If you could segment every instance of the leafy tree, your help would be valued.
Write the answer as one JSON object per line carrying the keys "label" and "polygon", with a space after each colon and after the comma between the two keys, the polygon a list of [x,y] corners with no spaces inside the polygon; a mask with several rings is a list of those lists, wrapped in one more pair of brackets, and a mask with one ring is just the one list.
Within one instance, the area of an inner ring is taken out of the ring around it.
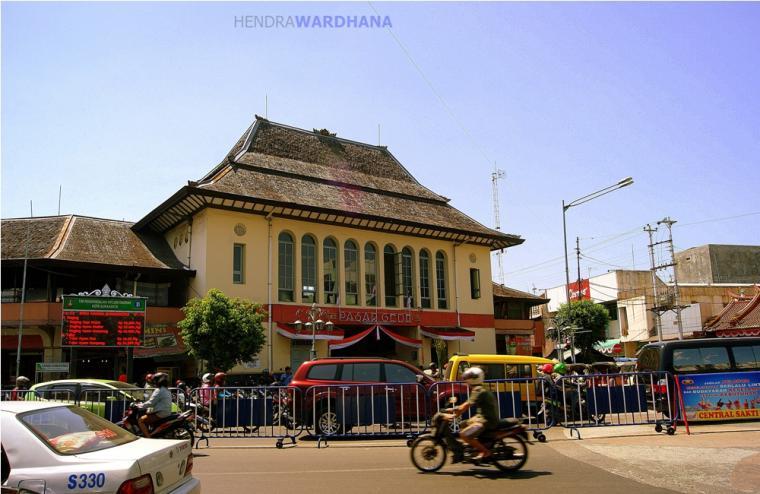
{"label": "leafy tree", "polygon": [[228,370],[241,361],[259,353],[265,342],[265,335],[262,322],[266,316],[266,312],[261,305],[239,298],[230,298],[218,289],[212,289],[202,298],[194,298],[182,309],[186,317],[177,325],[182,331],[182,336],[192,355],[208,362],[210,369]]}
{"label": "leafy tree", "polygon": [[[588,330],[592,331],[588,333],[580,333],[576,334],[574,342],[576,348],[584,352],[591,350],[594,344],[598,342],[606,339],[606,329],[610,316],[608,311],[604,306],[595,303],[589,300],[583,300],[579,301],[573,301],[568,304],[562,304],[557,312],[555,318],[555,322],[559,328],[573,327],[579,328],[575,331]],[[565,334],[570,335],[575,330],[566,330]]]}

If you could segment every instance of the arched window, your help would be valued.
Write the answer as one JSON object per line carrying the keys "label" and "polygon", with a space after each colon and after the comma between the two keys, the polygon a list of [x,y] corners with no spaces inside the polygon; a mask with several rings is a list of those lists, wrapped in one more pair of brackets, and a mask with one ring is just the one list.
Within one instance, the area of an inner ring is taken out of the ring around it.
{"label": "arched window", "polygon": [[435,261],[436,277],[437,299],[437,309],[447,309],[448,307],[447,299],[446,260],[442,251],[437,251]]}
{"label": "arched window", "polygon": [[339,283],[338,276],[338,248],[336,243],[333,239],[329,238],[324,240],[323,245],[323,277],[324,303],[329,304],[337,304],[338,300]]}
{"label": "arched window", "polygon": [[384,247],[384,272],[385,306],[392,307],[397,307],[397,296],[400,292],[399,273],[399,260],[395,248],[389,244]]}
{"label": "arched window", "polygon": [[421,301],[421,307],[430,309],[432,307],[431,298],[430,271],[430,256],[427,250],[421,250],[419,256],[420,297]]}
{"label": "arched window", "polygon": [[374,245],[369,243],[365,245],[364,254],[365,295],[366,305],[369,306],[377,306],[378,302],[377,301],[377,253]]}
{"label": "arched window", "polygon": [[412,308],[416,306],[414,289],[413,266],[413,255],[411,249],[406,247],[402,250],[401,259],[401,274],[403,305],[406,308]]}
{"label": "arched window", "polygon": [[345,243],[344,249],[345,293],[345,305],[359,305],[359,289],[358,248],[355,242],[350,240]]}
{"label": "arched window", "polygon": [[279,245],[278,254],[278,300],[284,302],[294,302],[294,245],[293,238],[289,233],[281,232],[278,238]]}
{"label": "arched window", "polygon": [[317,275],[317,255],[315,239],[309,235],[302,236],[301,255],[302,285],[302,303],[312,303],[316,301]]}

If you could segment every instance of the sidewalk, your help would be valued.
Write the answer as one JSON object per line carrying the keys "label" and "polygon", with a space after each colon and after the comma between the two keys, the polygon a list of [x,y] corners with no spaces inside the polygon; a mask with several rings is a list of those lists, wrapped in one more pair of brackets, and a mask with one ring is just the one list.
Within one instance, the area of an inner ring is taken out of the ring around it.
{"label": "sidewalk", "polygon": [[680,425],[674,436],[655,432],[653,426],[604,427],[580,429],[581,440],[574,434],[571,439],[570,430],[558,428],[547,430],[548,446],[569,457],[594,465],[612,473],[652,485],[686,493],[760,493],[760,422],[743,423],[724,423],[691,425],[691,435],[687,435],[684,427]]}

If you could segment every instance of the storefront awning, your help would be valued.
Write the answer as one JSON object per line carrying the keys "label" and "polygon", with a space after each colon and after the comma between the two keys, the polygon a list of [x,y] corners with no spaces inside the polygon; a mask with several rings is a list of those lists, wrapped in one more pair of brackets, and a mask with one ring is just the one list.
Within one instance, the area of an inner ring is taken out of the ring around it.
{"label": "storefront awning", "polygon": [[760,327],[756,328],[747,328],[735,329],[719,330],[715,331],[715,335],[719,337],[745,337],[760,336]]}
{"label": "storefront awning", "polygon": [[471,341],[475,341],[475,332],[459,327],[421,327],[421,335],[434,339],[439,339],[449,341],[462,340]]}
{"label": "storefront awning", "polygon": [[[42,337],[38,335],[22,335],[21,346],[22,350],[42,350],[44,347]],[[18,335],[2,335],[2,349],[7,350],[16,350],[18,345]]]}
{"label": "storefront awning", "polygon": [[394,332],[389,329],[379,325],[375,325],[357,334],[338,341],[332,341],[328,342],[330,350],[346,348],[360,341],[366,337],[372,334],[379,340],[381,336],[381,332],[383,333],[398,343],[415,348],[421,348],[422,344],[421,340],[406,337]]}
{"label": "storefront awning", "polygon": [[287,338],[297,340],[312,340],[312,336],[316,340],[332,340],[330,341],[342,340],[344,336],[344,331],[338,328],[334,328],[331,330],[324,329],[316,331],[313,336],[311,330],[297,330],[293,327],[285,325],[277,325],[276,328],[277,333]]}

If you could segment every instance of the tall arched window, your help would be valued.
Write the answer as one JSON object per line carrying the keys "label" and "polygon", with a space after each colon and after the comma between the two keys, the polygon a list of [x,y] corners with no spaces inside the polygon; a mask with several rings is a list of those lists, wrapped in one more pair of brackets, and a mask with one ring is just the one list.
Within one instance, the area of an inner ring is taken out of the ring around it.
{"label": "tall arched window", "polygon": [[278,300],[284,302],[294,302],[294,245],[293,238],[289,233],[281,232],[278,238],[279,245],[278,252]]}
{"label": "tall arched window", "polygon": [[317,257],[316,244],[314,238],[309,235],[303,235],[301,243],[301,260],[302,282],[302,303],[311,303],[316,302],[317,282]]}
{"label": "tall arched window", "polygon": [[436,277],[437,299],[437,309],[447,309],[448,307],[447,299],[446,260],[442,251],[437,251],[435,261]]}
{"label": "tall arched window", "polygon": [[365,245],[364,254],[365,295],[366,306],[378,306],[377,295],[378,290],[377,285],[377,252],[374,245],[369,243]]}
{"label": "tall arched window", "polygon": [[345,293],[345,305],[359,305],[359,287],[358,248],[355,242],[350,240],[345,243],[344,249]]}
{"label": "tall arched window", "polygon": [[323,241],[323,277],[324,303],[329,304],[337,304],[338,300],[339,287],[338,272],[338,248],[335,240],[328,238]]}
{"label": "tall arched window", "polygon": [[392,307],[397,307],[397,296],[400,291],[398,257],[395,248],[389,244],[385,246],[383,259],[385,299],[385,306]]}
{"label": "tall arched window", "polygon": [[413,266],[413,255],[411,249],[406,247],[402,250],[401,259],[401,273],[403,304],[404,308],[412,308],[416,306],[414,289]]}
{"label": "tall arched window", "polygon": [[427,250],[421,250],[419,256],[420,297],[421,301],[421,308],[432,308],[431,297],[430,272],[430,256]]}

